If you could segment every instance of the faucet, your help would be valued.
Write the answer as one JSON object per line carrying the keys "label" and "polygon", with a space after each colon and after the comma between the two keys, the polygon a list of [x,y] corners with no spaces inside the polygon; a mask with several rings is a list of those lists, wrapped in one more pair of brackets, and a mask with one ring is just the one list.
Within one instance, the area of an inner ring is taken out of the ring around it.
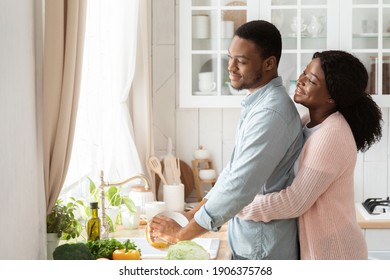
{"label": "faucet", "polygon": [[123,181],[119,182],[111,183],[104,181],[104,173],[102,170],[100,173],[101,182],[100,186],[101,208],[102,208],[101,215],[101,223],[102,221],[101,230],[101,239],[107,239],[109,236],[109,225],[107,219],[105,205],[105,196],[104,189],[107,187],[116,186],[120,186],[130,182],[134,180],[139,179],[143,181],[144,183],[145,190],[148,191],[150,187],[150,183],[147,177],[143,174],[136,174],[133,176]]}

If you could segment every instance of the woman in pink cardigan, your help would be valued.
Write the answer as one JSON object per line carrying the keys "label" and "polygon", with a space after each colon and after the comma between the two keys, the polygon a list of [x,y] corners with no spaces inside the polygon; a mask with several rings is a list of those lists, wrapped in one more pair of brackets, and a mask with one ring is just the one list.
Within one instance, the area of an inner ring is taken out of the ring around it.
{"label": "woman in pink cardigan", "polygon": [[368,77],[367,71],[361,62],[351,54],[341,51],[324,51],[313,55],[312,60],[298,79],[294,97],[294,101],[301,104],[309,109],[309,115],[302,120],[305,143],[300,155],[294,167],[296,176],[291,185],[282,191],[264,195],[257,195],[253,202],[240,211],[239,217],[246,220],[263,221],[299,217],[299,234],[301,259],[367,259],[367,245],[356,220],[354,197],[354,169],[358,151],[365,151],[381,138],[381,128],[382,118],[380,109],[366,92]]}

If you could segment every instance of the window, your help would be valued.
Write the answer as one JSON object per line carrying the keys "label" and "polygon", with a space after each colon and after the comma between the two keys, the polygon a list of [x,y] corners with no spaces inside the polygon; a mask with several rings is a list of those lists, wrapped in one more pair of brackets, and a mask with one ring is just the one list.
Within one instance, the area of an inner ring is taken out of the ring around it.
{"label": "window", "polygon": [[115,181],[124,179],[135,173],[141,172],[142,170],[138,155],[133,139],[132,123],[130,117],[128,106],[128,98],[134,73],[136,48],[136,36],[138,17],[138,1],[126,1],[95,0],[88,2],[86,23],[85,44],[83,60],[83,69],[78,112],[72,154],[66,179],[60,196],[86,197],[89,188],[82,187],[88,185],[87,175],[97,184],[99,181],[100,170],[104,171],[106,180]]}

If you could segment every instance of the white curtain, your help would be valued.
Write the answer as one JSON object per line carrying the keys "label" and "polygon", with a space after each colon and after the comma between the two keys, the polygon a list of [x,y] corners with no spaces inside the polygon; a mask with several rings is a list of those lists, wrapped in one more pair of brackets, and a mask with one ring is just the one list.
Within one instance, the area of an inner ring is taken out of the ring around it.
{"label": "white curtain", "polygon": [[75,145],[68,176],[65,185],[65,189],[87,175],[97,182],[100,170],[105,172],[105,180],[112,181],[123,180],[137,173],[144,173],[134,141],[133,128],[128,106],[128,99],[135,71],[139,4],[139,0],[95,0],[88,3],[85,45],[79,113],[76,126]]}

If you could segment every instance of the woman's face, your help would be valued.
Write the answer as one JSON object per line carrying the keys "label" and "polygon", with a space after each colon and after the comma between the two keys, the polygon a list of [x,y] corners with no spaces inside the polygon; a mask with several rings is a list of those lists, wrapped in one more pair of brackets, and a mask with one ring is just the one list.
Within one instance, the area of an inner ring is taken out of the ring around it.
{"label": "woman's face", "polygon": [[232,87],[239,90],[244,89],[248,89],[251,93],[257,88],[263,85],[263,76],[264,78],[263,70],[263,66],[264,60],[260,56],[258,50],[253,42],[241,38],[236,35],[233,39],[229,49],[229,62],[228,69]]}
{"label": "woman's face", "polygon": [[294,100],[297,103],[301,104],[309,109],[326,109],[330,107],[328,106],[334,107],[335,106],[334,102],[331,98],[328,90],[326,85],[325,76],[321,66],[319,58],[315,58],[309,63],[303,73],[299,77],[297,81],[297,86],[295,91]]}

